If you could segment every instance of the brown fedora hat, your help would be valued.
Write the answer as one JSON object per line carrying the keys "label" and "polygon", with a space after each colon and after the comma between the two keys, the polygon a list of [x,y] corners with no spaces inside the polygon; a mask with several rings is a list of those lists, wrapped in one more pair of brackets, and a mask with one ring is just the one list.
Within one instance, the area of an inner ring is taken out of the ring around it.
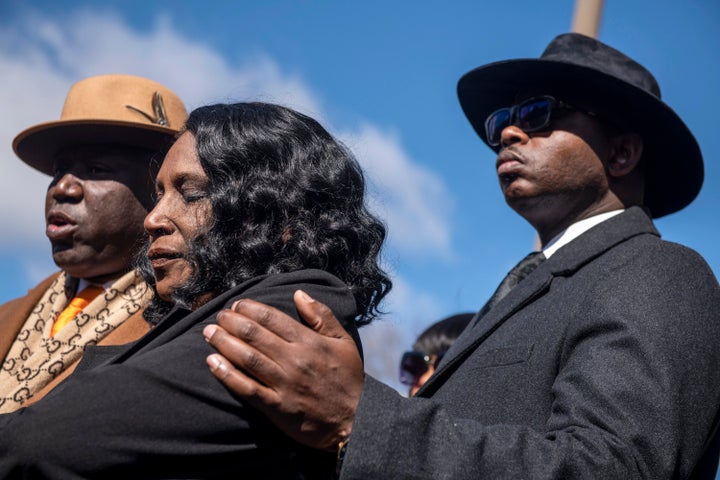
{"label": "brown fedora hat", "polygon": [[165,148],[183,126],[187,117],[187,112],[183,103],[176,94],[163,85],[148,79],[130,75],[110,74],[86,78],[72,85],[66,98],[59,120],[39,124],[26,129],[16,136],[13,142],[13,148],[18,157],[32,167],[44,173],[52,175],[53,158],[60,149],[73,145],[107,143],[141,147],[159,151]]}
{"label": "brown fedora hat", "polygon": [[593,110],[601,118],[606,118],[628,130],[640,134],[644,142],[645,195],[644,204],[656,218],[678,211],[691,203],[701,190],[704,174],[703,158],[696,139],[679,116],[661,100],[660,90],[654,76],[641,65],[617,50],[593,38],[574,33],[556,36],[538,59],[521,59],[496,62],[474,69],[459,79],[457,90],[462,109],[480,138],[487,143],[484,122],[490,113],[514,103],[519,92],[529,89],[545,89],[546,93]]}

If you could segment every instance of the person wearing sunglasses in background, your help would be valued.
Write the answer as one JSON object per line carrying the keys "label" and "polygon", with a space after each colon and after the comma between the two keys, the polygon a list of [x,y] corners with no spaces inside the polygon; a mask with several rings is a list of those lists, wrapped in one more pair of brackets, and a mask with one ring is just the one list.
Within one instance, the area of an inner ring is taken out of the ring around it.
{"label": "person wearing sunglasses in background", "polygon": [[554,38],[539,59],[506,60],[478,67],[459,79],[458,94],[462,108],[479,137],[498,154],[492,166],[507,204],[536,229],[542,248],[515,267],[446,354],[433,376],[409,399],[364,373],[353,345],[325,305],[296,296],[296,305],[313,329],[304,328],[268,306],[246,300],[218,317],[219,325],[209,325],[203,333],[220,352],[207,358],[210,369],[233,391],[267,413],[279,427],[299,441],[319,449],[337,450],[339,479],[561,479],[714,479],[718,461],[720,398],[720,285],[706,262],[692,249],[662,240],[652,220],[683,210],[699,194],[705,173],[699,144],[681,118],[662,100],[656,78],[639,63],[594,38],[572,33]]}
{"label": "person wearing sunglasses in background", "polygon": [[468,324],[475,314],[471,312],[452,315],[434,323],[419,335],[413,345],[413,350],[405,352],[401,359],[399,376],[401,383],[410,387],[409,395],[413,397],[419,389],[432,375],[447,351]]}

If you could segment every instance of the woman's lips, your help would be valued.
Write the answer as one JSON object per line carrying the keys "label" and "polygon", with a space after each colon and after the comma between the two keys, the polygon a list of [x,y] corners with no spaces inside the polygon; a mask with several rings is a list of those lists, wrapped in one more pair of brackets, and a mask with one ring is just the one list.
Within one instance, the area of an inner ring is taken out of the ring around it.
{"label": "woman's lips", "polygon": [[173,262],[182,258],[183,256],[182,254],[173,250],[166,249],[162,248],[153,248],[148,251],[148,257],[154,270],[165,267],[169,264]]}
{"label": "woman's lips", "polygon": [[151,260],[151,264],[154,270],[155,269],[160,269],[165,267],[169,264],[179,259],[178,258],[162,257],[158,257]]}

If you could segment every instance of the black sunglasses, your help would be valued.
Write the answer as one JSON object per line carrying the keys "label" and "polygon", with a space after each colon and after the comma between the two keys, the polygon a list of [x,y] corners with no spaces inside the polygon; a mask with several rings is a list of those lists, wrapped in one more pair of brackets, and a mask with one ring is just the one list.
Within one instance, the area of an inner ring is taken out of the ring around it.
{"label": "black sunglasses", "polygon": [[446,351],[443,351],[437,354],[433,361],[430,355],[417,351],[408,351],[403,354],[400,365],[400,382],[409,386],[416,385],[420,377],[427,372],[429,366],[436,368]]}
{"label": "black sunglasses", "polygon": [[[498,109],[489,115],[485,122],[485,128],[487,143],[494,147],[500,145],[502,130],[511,125],[516,125],[525,132],[539,131],[548,127],[553,113],[560,109],[569,111],[580,110],[568,104],[548,95],[529,98],[515,106]],[[595,116],[593,112],[582,111],[588,115]]]}

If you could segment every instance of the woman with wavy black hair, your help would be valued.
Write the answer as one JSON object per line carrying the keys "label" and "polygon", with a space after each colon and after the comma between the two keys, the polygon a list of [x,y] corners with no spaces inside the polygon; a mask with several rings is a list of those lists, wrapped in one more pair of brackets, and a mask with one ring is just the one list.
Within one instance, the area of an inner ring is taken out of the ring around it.
{"label": "woman with wavy black hair", "polygon": [[216,313],[245,297],[268,303],[298,318],[292,296],[299,289],[330,306],[361,349],[356,327],[369,323],[378,313],[378,305],[392,285],[377,263],[386,229],[365,207],[363,174],[353,156],[313,119],[283,107],[259,102],[204,106],[191,113],[186,126],[165,157],[156,179],[157,204],[144,221],[150,239],[139,263],[142,274],[156,291],[152,305],[144,312],[155,328],[132,346],[89,348],[76,372],[47,397],[27,408],[0,417],[0,478],[332,478],[335,454],[306,449],[280,433],[266,418],[227,391],[206,368],[205,359],[214,349],[201,340],[203,327],[215,322]]}
{"label": "woman with wavy black hair", "polygon": [[[384,226],[368,212],[363,202],[365,190],[363,175],[352,155],[315,120],[289,109],[270,104],[245,103],[232,105],[223,104],[201,107],[190,114],[185,129],[195,138],[198,160],[208,178],[207,200],[212,209],[212,221],[206,232],[191,242],[189,259],[193,273],[189,280],[174,290],[171,303],[158,299],[146,313],[147,318],[157,319],[174,304],[190,305],[199,295],[225,291],[248,279],[259,275],[288,272],[306,268],[315,268],[331,272],[350,287],[358,306],[358,325],[370,323],[377,312],[377,305],[390,286],[389,280],[377,264],[377,258],[385,233]],[[154,273],[146,255],[140,258],[142,275],[154,286]]]}

